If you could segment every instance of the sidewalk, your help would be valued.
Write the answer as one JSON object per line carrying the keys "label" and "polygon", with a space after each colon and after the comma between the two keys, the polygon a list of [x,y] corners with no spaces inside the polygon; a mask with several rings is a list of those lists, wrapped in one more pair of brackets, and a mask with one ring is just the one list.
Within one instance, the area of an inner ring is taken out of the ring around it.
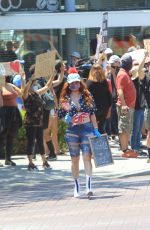
{"label": "sidewalk", "polygon": [[17,167],[4,167],[0,168],[0,230],[76,230],[106,230],[127,230],[150,230],[150,220],[149,216],[150,210],[150,164],[146,164],[146,157],[140,157],[136,159],[126,159],[119,156],[118,145],[111,143],[112,155],[113,153],[114,164],[98,168],[93,167],[93,186],[94,196],[90,201],[85,195],[85,178],[82,159],[80,162],[81,199],[73,198],[73,184],[70,171],[71,164],[69,154],[65,156],[58,156],[58,161],[50,162],[53,169],[43,170],[39,155],[36,163],[40,171],[31,172],[27,171],[27,160],[25,156],[15,156],[13,160],[17,163]]}

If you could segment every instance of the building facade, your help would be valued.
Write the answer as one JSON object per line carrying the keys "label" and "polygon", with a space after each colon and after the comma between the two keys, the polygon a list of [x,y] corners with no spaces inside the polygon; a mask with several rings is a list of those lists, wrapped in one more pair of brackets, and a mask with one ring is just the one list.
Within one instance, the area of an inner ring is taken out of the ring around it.
{"label": "building facade", "polygon": [[30,50],[34,51],[37,53],[51,48],[49,44],[49,39],[64,59],[68,59],[70,54],[74,51],[78,51],[83,58],[88,56],[94,54],[96,45],[96,35],[99,31],[102,23],[102,15],[106,10],[108,13],[108,36],[109,46],[113,49],[116,54],[121,54],[126,51],[127,48],[132,45],[129,34],[134,34],[137,38],[141,46],[143,45],[142,40],[150,37],[150,29],[149,25],[150,11],[150,0],[80,0],[29,0],[31,1],[19,0],[14,1],[8,0],[2,0],[0,3],[0,42],[1,48],[4,48],[6,41],[11,40],[15,42],[18,55],[21,56]]}

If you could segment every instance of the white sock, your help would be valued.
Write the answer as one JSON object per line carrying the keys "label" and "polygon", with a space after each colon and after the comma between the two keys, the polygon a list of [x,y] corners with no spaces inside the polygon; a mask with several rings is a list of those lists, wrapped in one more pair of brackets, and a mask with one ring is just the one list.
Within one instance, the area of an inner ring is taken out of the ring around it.
{"label": "white sock", "polygon": [[74,197],[79,197],[80,195],[80,188],[79,179],[75,179],[74,181],[75,185],[74,190]]}
{"label": "white sock", "polygon": [[91,176],[86,175],[86,190],[87,192],[92,190],[91,180]]}

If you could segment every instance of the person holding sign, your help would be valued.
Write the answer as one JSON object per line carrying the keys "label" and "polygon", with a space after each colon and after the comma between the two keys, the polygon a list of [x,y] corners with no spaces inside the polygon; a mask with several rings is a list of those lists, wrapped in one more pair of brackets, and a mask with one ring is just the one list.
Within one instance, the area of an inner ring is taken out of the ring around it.
{"label": "person holding sign", "polygon": [[4,123],[5,123],[4,129],[2,133],[0,135],[0,146],[5,146],[6,151],[5,156],[5,165],[14,166],[17,164],[11,160],[12,153],[13,149],[13,142],[18,132],[18,131],[22,124],[22,119],[20,113],[18,109],[17,102],[16,100],[18,96],[22,96],[22,87],[21,89],[17,87],[12,84],[7,82],[8,77],[6,75],[6,81],[4,86],[2,86],[2,90],[3,106],[2,108],[5,119]]}
{"label": "person holding sign", "polygon": [[52,83],[52,79],[50,78],[49,80],[43,88],[38,89],[38,88],[34,73],[33,72],[32,76],[27,83],[24,89],[23,96],[24,104],[26,111],[25,119],[25,123],[24,124],[26,129],[27,143],[27,153],[29,162],[28,166],[28,170],[32,170],[37,169],[37,168],[33,162],[33,155],[35,140],[37,141],[37,144],[39,148],[39,152],[40,152],[43,163],[43,167],[45,168],[49,168],[50,166],[47,161],[45,157],[45,154],[43,140],[43,103],[42,99],[40,95],[41,95],[48,91]]}
{"label": "person holding sign", "polygon": [[80,197],[79,172],[79,166],[80,148],[82,151],[85,171],[86,177],[86,193],[88,196],[93,195],[91,184],[92,169],[91,158],[91,151],[88,136],[97,135],[95,136],[100,137],[100,133],[98,131],[98,126],[96,121],[95,112],[96,110],[94,100],[83,81],[81,79],[79,73],[70,73],[67,78],[67,82],[65,83],[60,96],[60,104],[59,108],[58,113],[59,118],[65,118],[65,120],[68,125],[66,132],[66,140],[69,147],[70,154],[72,163],[72,174],[74,181],[75,185],[74,190],[74,197]]}

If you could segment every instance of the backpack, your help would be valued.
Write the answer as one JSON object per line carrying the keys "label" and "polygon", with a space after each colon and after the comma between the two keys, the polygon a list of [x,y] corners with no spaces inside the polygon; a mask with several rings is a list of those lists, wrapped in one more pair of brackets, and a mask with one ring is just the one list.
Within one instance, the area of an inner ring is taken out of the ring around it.
{"label": "backpack", "polygon": [[50,110],[54,108],[55,106],[54,97],[50,91],[48,91],[42,95],[41,96],[41,97],[43,101],[43,106],[45,110]]}

